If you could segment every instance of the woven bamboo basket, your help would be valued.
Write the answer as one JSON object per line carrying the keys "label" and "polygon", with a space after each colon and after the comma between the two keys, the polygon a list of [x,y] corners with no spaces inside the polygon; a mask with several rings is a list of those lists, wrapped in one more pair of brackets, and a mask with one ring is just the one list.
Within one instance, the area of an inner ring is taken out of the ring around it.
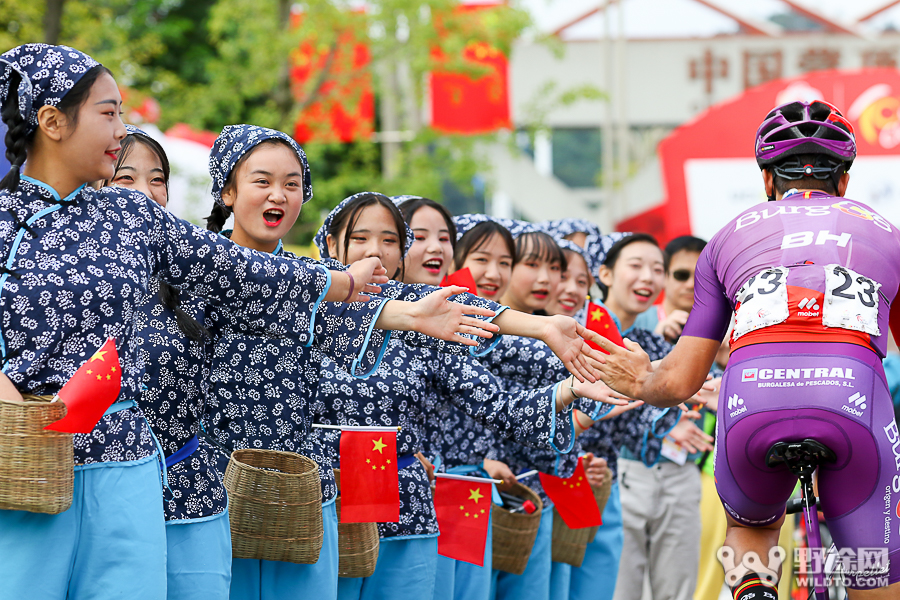
{"label": "woven bamboo basket", "polygon": [[534,544],[541,519],[543,506],[539,497],[534,491],[520,483],[516,483],[507,493],[532,501],[537,508],[533,514],[519,513],[512,513],[496,504],[492,504],[492,568],[518,575],[524,572]]}
{"label": "woven bamboo basket", "polygon": [[[336,501],[338,521],[338,530],[339,562],[338,573],[339,577],[347,578],[368,577],[374,573],[378,558],[380,542],[376,523],[341,523],[340,519],[341,511],[341,499],[339,495]],[[340,492],[340,470],[335,468],[334,473],[338,489]]]}
{"label": "woven bamboo basket", "polygon": [[24,403],[0,400],[0,509],[52,514],[58,514],[68,509],[73,502],[74,459],[72,434],[46,430],[42,428],[66,416],[66,405],[62,402],[51,403],[52,397],[26,395]]}
{"label": "woven bamboo basket", "polygon": [[[587,546],[595,538],[598,526],[574,529],[568,527],[558,512],[554,511],[552,542],[552,561],[569,564],[575,567],[581,567]],[[604,484],[599,488],[592,489],[599,509],[602,514],[611,492],[612,480],[612,471],[607,467],[604,478]]]}
{"label": "woven bamboo basket", "polygon": [[317,562],[323,542],[323,525],[321,503],[321,484],[316,463],[309,458],[290,452],[245,449],[234,451],[226,469],[224,481],[229,497],[229,510],[232,539],[233,557],[308,564]]}

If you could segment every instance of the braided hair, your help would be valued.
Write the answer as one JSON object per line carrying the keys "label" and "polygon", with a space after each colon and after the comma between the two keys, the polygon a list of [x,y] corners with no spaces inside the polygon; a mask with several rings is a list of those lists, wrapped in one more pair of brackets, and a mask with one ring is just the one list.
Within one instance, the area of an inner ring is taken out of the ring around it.
{"label": "braided hair", "polygon": [[27,157],[27,146],[33,136],[27,135],[28,123],[20,114],[18,103],[18,94],[12,93],[17,89],[22,77],[18,72],[14,71],[10,74],[9,87],[10,92],[0,108],[0,117],[7,128],[5,139],[6,150],[5,155],[11,166],[10,170],[0,182],[0,188],[14,192],[18,188],[20,171]]}
{"label": "braided hair", "polygon": [[214,233],[220,233],[231,214],[233,210],[229,207],[214,203],[212,210],[210,215],[206,217],[207,227],[208,230]]}

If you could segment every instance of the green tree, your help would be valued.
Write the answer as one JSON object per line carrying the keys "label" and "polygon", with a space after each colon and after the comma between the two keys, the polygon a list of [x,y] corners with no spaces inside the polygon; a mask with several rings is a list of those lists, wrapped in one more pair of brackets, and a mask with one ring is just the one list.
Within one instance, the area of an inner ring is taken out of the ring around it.
{"label": "green tree", "polygon": [[[463,60],[463,51],[472,40],[486,42],[509,54],[514,41],[531,25],[526,11],[507,5],[484,11],[458,11],[458,0],[369,0],[365,13],[351,10],[345,0],[307,0],[299,5],[303,14],[291,15],[291,0],[4,0],[0,0],[0,46],[6,48],[56,35],[58,42],[82,49],[110,67],[133,101],[148,95],[157,99],[162,109],[161,129],[178,122],[217,132],[228,123],[248,122],[292,132],[301,109],[329,98],[325,81],[360,75],[346,64],[350,53],[338,51],[347,32],[366,43],[372,58],[368,66],[376,96],[376,131],[400,132],[402,140],[361,140],[348,144],[309,143],[305,145],[311,163],[316,197],[304,210],[293,234],[295,242],[308,243],[324,212],[348,195],[365,189],[392,194],[417,194],[440,199],[447,185],[464,194],[471,194],[474,174],[484,170],[487,162],[479,153],[480,143],[496,136],[460,136],[440,134],[422,123],[428,73],[437,67],[479,78],[486,70]],[[311,40],[325,55],[325,68],[300,86],[292,84],[288,72],[302,40]],[[352,105],[360,98],[341,99]],[[435,49],[444,57],[437,63]]]}

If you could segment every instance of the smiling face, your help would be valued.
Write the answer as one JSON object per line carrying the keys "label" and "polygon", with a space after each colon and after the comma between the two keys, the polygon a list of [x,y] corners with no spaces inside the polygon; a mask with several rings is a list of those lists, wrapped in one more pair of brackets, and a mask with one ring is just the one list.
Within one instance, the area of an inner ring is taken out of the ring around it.
{"label": "smiling face", "polygon": [[437,210],[428,206],[423,206],[414,213],[410,221],[410,226],[415,235],[415,241],[412,245],[404,261],[404,283],[420,283],[439,286],[443,278],[447,274],[453,255],[453,246],[451,242],[449,228],[442,214]]}
{"label": "smiling face", "polygon": [[478,296],[489,300],[498,301],[506,291],[511,277],[514,259],[506,242],[500,234],[494,233],[478,246],[469,252],[462,264],[460,270],[465,268],[469,269],[475,282]]}
{"label": "smiling face", "polygon": [[223,202],[233,210],[235,225],[231,238],[235,243],[264,252],[274,251],[282,237],[287,234],[298,218],[303,202],[302,166],[294,151],[282,143],[263,143],[253,149],[233,174],[233,184],[226,186],[222,193]]}
{"label": "smiling face", "polygon": [[162,163],[159,156],[146,145],[140,141],[136,141],[131,145],[116,172],[111,182],[115,186],[134,189],[142,192],[163,207],[167,205],[167,187]]}
{"label": "smiling face", "polygon": [[[57,148],[58,156],[73,179],[79,183],[110,179],[114,174],[117,156],[127,132],[120,117],[122,99],[115,81],[108,73],[101,73],[94,82],[84,103],[79,107],[76,120],[66,119],[63,113],[59,112],[61,137]],[[56,110],[55,107],[42,107],[42,112],[51,109]]]}
{"label": "smiling face", "polygon": [[[513,268],[509,287],[502,298],[502,303],[522,312],[533,313],[538,310],[544,310],[550,301],[552,292],[555,292],[559,285],[563,269],[561,252],[549,235],[542,242],[537,234],[522,234],[530,236],[522,245],[522,238],[516,241],[522,256]],[[551,246],[544,244],[551,244],[556,253],[551,250]]]}
{"label": "smiling face", "polygon": [[600,279],[609,289],[605,303],[619,318],[626,330],[638,315],[648,309],[653,303],[662,289],[665,277],[662,251],[650,242],[636,241],[623,247],[612,269],[605,265],[600,268]]}
{"label": "smiling face", "polygon": [[561,314],[567,316],[574,317],[583,306],[588,295],[590,286],[592,282],[587,265],[583,257],[575,252],[565,251],[567,262],[567,270],[563,272],[556,293],[551,299],[546,309],[547,313],[551,315]]}
{"label": "smiling face", "polygon": [[329,254],[347,266],[363,258],[376,257],[380,259],[388,274],[395,278],[401,264],[402,248],[394,216],[387,208],[378,204],[372,204],[360,210],[354,222],[349,223],[349,230],[343,230],[336,240],[330,233],[326,238]]}

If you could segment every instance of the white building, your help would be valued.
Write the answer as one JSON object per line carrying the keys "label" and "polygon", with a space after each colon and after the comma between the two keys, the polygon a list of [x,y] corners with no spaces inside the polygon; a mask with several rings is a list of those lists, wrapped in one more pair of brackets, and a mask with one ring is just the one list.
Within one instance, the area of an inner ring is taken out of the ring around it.
{"label": "white building", "polygon": [[[707,108],[761,83],[823,69],[857,69],[869,66],[897,66],[900,55],[900,0],[858,0],[852,4],[837,0],[791,0],[601,0],[593,7],[579,0],[562,3],[572,14],[565,14],[559,3],[542,13],[541,0],[533,0],[530,5],[545,34],[553,34],[566,51],[558,57],[549,45],[532,39],[518,42],[510,60],[512,116],[517,126],[534,120],[535,106],[549,106],[560,92],[588,85],[607,92],[610,101],[583,101],[550,109],[542,119],[548,130],[530,140],[524,132],[516,136],[522,152],[514,155],[501,146],[492,150],[492,212],[507,216],[515,214],[537,220],[563,215],[588,217],[610,230],[618,221],[661,202],[665,196],[655,145],[674,128],[691,120]],[[748,156],[752,151],[752,140],[747,140]],[[604,140],[614,140],[604,148]]]}

